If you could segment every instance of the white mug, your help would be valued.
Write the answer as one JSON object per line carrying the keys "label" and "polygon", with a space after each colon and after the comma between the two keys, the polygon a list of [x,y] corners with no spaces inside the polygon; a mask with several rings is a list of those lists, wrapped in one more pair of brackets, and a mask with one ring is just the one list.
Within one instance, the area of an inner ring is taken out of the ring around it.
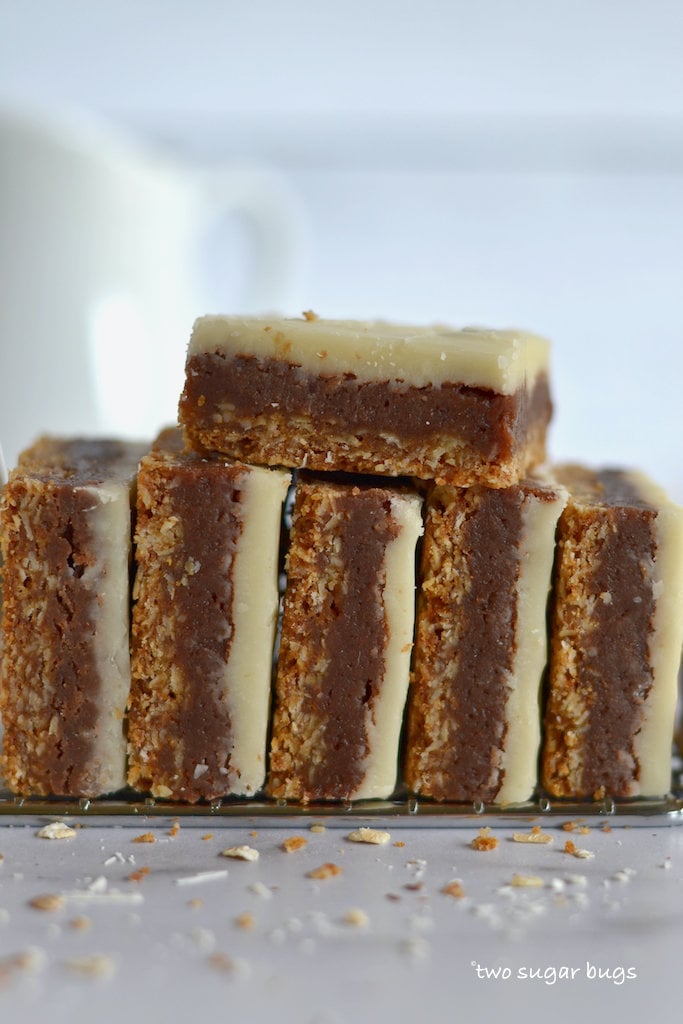
{"label": "white mug", "polygon": [[[302,213],[291,190],[277,174],[261,167],[233,166],[201,171],[175,165],[120,138],[83,117],[48,117],[0,106],[0,439],[8,464],[13,465],[19,450],[43,432],[67,435],[101,435],[146,438],[175,418],[183,376],[185,351],[194,318],[208,311],[268,312],[291,309],[302,254]],[[208,297],[206,285],[207,241],[232,213],[245,217],[251,241],[239,274],[241,292],[226,281],[227,303],[220,306]]]}

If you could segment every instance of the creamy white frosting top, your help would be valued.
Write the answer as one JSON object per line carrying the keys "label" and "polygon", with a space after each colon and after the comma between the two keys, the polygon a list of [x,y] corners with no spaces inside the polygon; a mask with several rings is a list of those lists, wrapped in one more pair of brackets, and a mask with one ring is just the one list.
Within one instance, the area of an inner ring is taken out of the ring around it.
{"label": "creamy white frosting top", "polygon": [[493,330],[471,327],[459,329],[438,325],[420,327],[376,321],[305,319],[273,319],[206,316],[195,320],[188,351],[188,359],[195,355],[218,351],[227,355],[253,355],[260,359],[283,359],[317,375],[351,373],[362,381],[401,381],[420,387],[450,383],[490,389],[503,394],[512,394],[526,383],[532,383],[540,372],[548,370],[549,344],[547,340],[531,333],[514,330]]}

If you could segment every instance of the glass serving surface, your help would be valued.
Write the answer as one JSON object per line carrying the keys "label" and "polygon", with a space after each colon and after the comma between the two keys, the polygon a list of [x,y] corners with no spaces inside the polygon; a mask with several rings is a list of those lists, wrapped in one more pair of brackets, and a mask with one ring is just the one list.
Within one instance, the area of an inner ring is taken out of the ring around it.
{"label": "glass serving surface", "polygon": [[291,824],[292,819],[324,820],[327,825],[348,826],[351,822],[376,819],[391,820],[393,827],[482,827],[558,818],[609,821],[610,827],[660,824],[683,825],[683,760],[675,754],[672,765],[672,787],[670,793],[661,798],[578,800],[552,798],[541,792],[525,803],[503,805],[472,803],[439,803],[420,799],[399,790],[390,799],[337,803],[313,803],[303,804],[259,798],[249,799],[228,797],[208,803],[191,804],[153,799],[132,791],[125,791],[109,796],[92,799],[69,799],[53,797],[19,797],[0,789],[0,825],[11,816],[26,817],[72,818],[100,825],[108,823],[138,827],[142,818],[182,818],[185,824],[205,825],[209,816],[216,825],[238,824],[245,819],[256,819],[271,826]]}

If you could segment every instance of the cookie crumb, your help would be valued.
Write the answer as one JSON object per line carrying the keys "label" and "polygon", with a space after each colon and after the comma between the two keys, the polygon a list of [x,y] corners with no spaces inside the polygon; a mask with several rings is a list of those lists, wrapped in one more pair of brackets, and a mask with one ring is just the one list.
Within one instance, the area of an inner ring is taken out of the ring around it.
{"label": "cookie crumb", "polygon": [[310,833],[321,834],[326,832],[326,826],[319,823],[315,823],[310,825]]}
{"label": "cookie crumb", "polygon": [[359,908],[351,908],[344,914],[343,919],[344,923],[356,928],[367,928],[369,924],[369,918],[365,911]]}
{"label": "cookie crumb", "polygon": [[153,843],[157,841],[153,833],[148,832],[137,836],[132,839],[132,843]]}
{"label": "cookie crumb", "polygon": [[306,310],[302,312],[302,315],[306,321],[317,321],[320,317],[312,310]]}
{"label": "cookie crumb", "polygon": [[317,880],[325,880],[336,876],[342,873],[342,868],[334,863],[328,862],[319,867],[308,872],[307,877]]}
{"label": "cookie crumb", "polygon": [[255,924],[255,920],[254,915],[248,911],[237,916],[234,923],[240,928],[244,930],[250,930],[254,928]]}
{"label": "cookie crumb", "polygon": [[462,884],[460,880],[454,879],[445,885],[441,891],[444,894],[457,899],[464,898],[465,894]]}
{"label": "cookie crumb", "polygon": [[259,851],[247,845],[240,845],[225,849],[221,852],[221,856],[245,861],[256,862],[259,858]]}
{"label": "cookie crumb", "polygon": [[150,872],[150,867],[143,866],[128,875],[126,880],[132,882],[140,883]]}
{"label": "cookie crumb", "polygon": [[474,850],[481,851],[488,851],[496,849],[499,844],[499,840],[496,836],[492,835],[490,827],[479,828],[478,835],[472,840],[471,845]]}
{"label": "cookie crumb", "polygon": [[374,829],[367,827],[361,827],[348,834],[347,839],[353,842],[377,845],[382,845],[390,841],[391,837],[389,832]]}
{"label": "cookie crumb", "polygon": [[56,821],[48,824],[41,828],[37,833],[38,838],[53,840],[59,840],[71,838],[77,834],[75,829],[67,825],[62,821]]}
{"label": "cookie crumb", "polygon": [[512,840],[517,843],[540,844],[549,844],[553,842],[553,838],[550,834],[543,832],[540,826],[534,826],[529,833],[521,833],[515,832],[512,836]]}
{"label": "cookie crumb", "polygon": [[64,896],[56,894],[41,894],[30,900],[29,904],[32,908],[43,911],[51,912],[56,911],[64,907],[66,901]]}
{"label": "cookie crumb", "polygon": [[573,856],[579,859],[592,859],[595,855],[593,852],[586,849],[577,848],[572,840],[567,840],[562,851],[565,853]]}
{"label": "cookie crumb", "polygon": [[307,845],[307,839],[300,835],[295,835],[287,838],[282,842],[281,847],[282,850],[287,853],[292,853],[302,848]]}
{"label": "cookie crumb", "polygon": [[525,888],[538,888],[543,887],[544,884],[543,879],[538,876],[532,875],[526,875],[515,873],[512,878],[510,885],[514,887]]}
{"label": "cookie crumb", "polygon": [[87,931],[92,927],[92,923],[91,919],[84,915],[80,915],[75,917],[69,922],[69,926],[76,931]]}

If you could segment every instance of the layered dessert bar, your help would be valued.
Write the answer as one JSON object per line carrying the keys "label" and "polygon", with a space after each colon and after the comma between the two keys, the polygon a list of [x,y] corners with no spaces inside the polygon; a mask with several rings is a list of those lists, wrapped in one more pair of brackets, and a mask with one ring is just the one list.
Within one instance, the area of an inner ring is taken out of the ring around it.
{"label": "layered dessert bar", "polygon": [[387,798],[396,787],[400,733],[408,686],[414,622],[416,544],[422,530],[421,499],[416,493],[376,482],[354,483],[305,476],[298,484],[292,519],[281,642],[278,664],[268,792],[272,797],[303,802]]}
{"label": "layered dessert bar", "polygon": [[672,504],[661,490],[640,473],[617,470],[595,471],[576,466],[563,466],[556,473],[570,490],[570,499],[559,523],[557,564],[555,574],[549,674],[542,767],[543,786],[550,794],[560,797],[650,797],[666,795],[671,786],[671,752],[681,648],[683,641],[683,510]]}
{"label": "layered dessert bar", "polygon": [[274,640],[278,606],[278,567],[281,513],[291,476],[288,472],[239,464],[184,451],[180,431],[172,429],[163,432],[139,468],[136,560],[132,636],[132,682],[129,709],[129,785],[156,797],[190,802],[256,794],[264,783]]}
{"label": "layered dessert bar", "polygon": [[309,469],[413,477],[466,486],[479,482],[498,487],[518,482],[528,468],[544,459],[546,429],[551,413],[548,379],[548,342],[536,336],[519,332],[405,326],[376,322],[322,320],[309,313],[302,319],[245,319],[213,316],[198,319],[194,326],[187,357],[185,386],[180,403],[180,420],[190,444],[200,450],[215,450],[249,462]]}
{"label": "layered dessert bar", "polygon": [[556,525],[567,496],[563,488],[538,477],[504,489],[432,487],[427,496],[413,676],[409,699],[406,757],[406,783],[413,792],[438,801],[514,803],[529,800],[537,786],[541,720],[540,688],[547,657],[547,606],[552,576]]}
{"label": "layered dessert bar", "polygon": [[131,512],[138,461],[145,450],[140,445],[109,440],[43,438],[22,454],[3,492],[1,518],[3,569],[3,646],[0,681],[0,711],[5,727],[1,770],[9,787],[18,794],[91,798],[118,790],[125,786],[125,756],[124,715],[130,684],[129,632],[130,598]]}

